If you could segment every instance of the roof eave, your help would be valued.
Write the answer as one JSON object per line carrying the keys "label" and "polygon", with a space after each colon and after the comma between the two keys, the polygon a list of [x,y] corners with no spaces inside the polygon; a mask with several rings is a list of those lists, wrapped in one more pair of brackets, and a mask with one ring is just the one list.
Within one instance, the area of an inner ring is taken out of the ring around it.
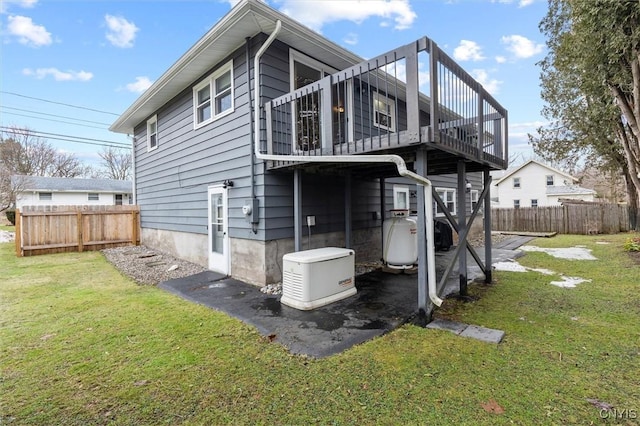
{"label": "roof eave", "polygon": [[[171,83],[195,60],[213,44],[226,34],[236,23],[240,22],[249,14],[268,20],[273,23],[274,28],[277,20],[281,21],[284,29],[288,30],[305,41],[333,54],[351,65],[361,62],[364,59],[334,43],[289,17],[258,0],[244,0],[233,8],[217,23],[193,46],[157,80],[110,126],[109,130],[118,133],[133,134],[135,126],[144,120],[140,115],[149,116],[141,113],[142,109],[155,97],[159,95]],[[269,29],[262,28],[256,18],[257,33]],[[180,92],[169,91],[168,99],[172,98]],[[182,90],[193,81],[182,84]],[[238,40],[239,45],[245,40]]]}

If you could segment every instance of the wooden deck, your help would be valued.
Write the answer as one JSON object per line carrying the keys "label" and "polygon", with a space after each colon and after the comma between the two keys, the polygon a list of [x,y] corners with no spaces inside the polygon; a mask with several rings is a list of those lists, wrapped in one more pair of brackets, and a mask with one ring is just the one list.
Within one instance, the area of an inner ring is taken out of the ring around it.
{"label": "wooden deck", "polygon": [[[507,111],[484,88],[431,41],[426,37],[372,59],[353,66],[265,103],[266,139],[262,153],[281,156],[324,156],[396,153],[411,158],[420,148],[428,151],[429,174],[455,173],[458,161],[467,162],[469,171],[506,169],[508,156]],[[275,169],[323,167],[301,161],[289,161],[269,161],[268,168]],[[429,82],[420,81],[421,70],[429,69]]]}

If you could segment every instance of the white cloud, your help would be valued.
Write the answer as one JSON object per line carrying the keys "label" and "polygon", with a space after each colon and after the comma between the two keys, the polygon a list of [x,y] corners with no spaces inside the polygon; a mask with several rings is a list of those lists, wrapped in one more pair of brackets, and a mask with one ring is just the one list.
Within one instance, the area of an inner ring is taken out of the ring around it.
{"label": "white cloud", "polygon": [[33,8],[37,4],[38,0],[4,0],[0,2],[0,13],[6,13],[10,6],[15,5],[24,8]]}
{"label": "white cloud", "polygon": [[125,86],[128,91],[135,93],[141,93],[150,87],[153,83],[148,77],[144,76],[137,76],[135,82],[130,83]]}
{"label": "white cloud", "polygon": [[133,22],[129,22],[124,18],[106,14],[105,17],[106,24],[109,31],[106,33],[106,37],[109,42],[116,47],[127,48],[133,47],[133,42],[139,29]]}
{"label": "white cloud", "polygon": [[470,73],[484,88],[486,90],[493,95],[496,95],[499,91],[500,86],[503,82],[496,79],[490,78],[488,72],[483,69],[473,69]]}
{"label": "white cloud", "polygon": [[501,37],[501,42],[506,45],[506,49],[510,52],[514,54],[516,58],[521,59],[528,58],[540,53],[544,50],[544,44],[537,44],[523,36],[517,35],[511,35]]}
{"label": "white cloud", "polygon": [[94,75],[90,72],[82,71],[72,71],[70,70],[65,72],[61,71],[56,68],[40,68],[33,70],[29,68],[24,68],[22,73],[27,76],[32,76],[38,79],[43,79],[48,76],[52,76],[56,81],[88,81],[92,79]]}
{"label": "white cloud", "polygon": [[52,44],[51,32],[50,34],[44,26],[34,24],[31,18],[22,16],[9,16],[8,21],[7,30],[9,34],[18,37],[19,42],[23,44],[38,47]]}
{"label": "white cloud", "polygon": [[520,0],[519,5],[519,7],[525,7],[530,5],[534,3],[535,0]]}
{"label": "white cloud", "polygon": [[496,56],[495,59],[498,64],[501,64],[506,62],[507,60],[507,58],[503,56]]}
{"label": "white cloud", "polygon": [[281,12],[319,32],[325,24],[343,20],[347,20],[360,23],[373,16],[388,19],[392,19],[395,23],[395,29],[400,30],[410,28],[417,17],[408,0],[369,0],[365,1],[351,0],[332,1],[312,0],[303,1],[297,0],[282,0]]}
{"label": "white cloud", "polygon": [[480,61],[486,58],[482,55],[482,49],[476,42],[468,40],[461,40],[459,46],[454,49],[454,59],[462,61]]}
{"label": "white cloud", "polygon": [[343,38],[344,43],[351,45],[355,45],[358,44],[359,39],[357,34],[355,33],[348,33],[344,39]]}

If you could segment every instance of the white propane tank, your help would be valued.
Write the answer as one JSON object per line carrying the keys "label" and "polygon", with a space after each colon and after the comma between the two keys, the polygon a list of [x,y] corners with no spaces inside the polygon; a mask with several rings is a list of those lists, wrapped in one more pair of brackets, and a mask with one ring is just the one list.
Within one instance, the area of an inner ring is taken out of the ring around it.
{"label": "white propane tank", "polygon": [[413,264],[417,263],[418,258],[417,241],[417,223],[415,218],[409,217],[392,217],[385,220],[383,224],[383,260],[390,268],[404,269],[411,268]]}

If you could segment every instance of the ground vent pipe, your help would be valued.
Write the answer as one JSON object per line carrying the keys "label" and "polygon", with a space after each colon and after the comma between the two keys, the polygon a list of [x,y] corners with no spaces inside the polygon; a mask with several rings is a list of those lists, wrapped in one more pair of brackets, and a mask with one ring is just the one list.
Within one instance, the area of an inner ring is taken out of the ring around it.
{"label": "ground vent pipe", "polygon": [[441,306],[443,300],[438,297],[436,289],[435,256],[433,212],[432,205],[433,201],[430,180],[407,169],[404,159],[397,155],[360,155],[346,156],[342,155],[330,156],[306,156],[261,154],[259,145],[260,137],[260,95],[259,91],[260,85],[260,59],[266,50],[276,38],[283,24],[278,19],[274,30],[258,51],[254,59],[254,109],[256,116],[254,123],[254,152],[256,158],[268,161],[292,161],[326,163],[393,163],[397,168],[399,175],[414,180],[419,186],[423,187],[425,199],[425,212],[427,256],[427,273],[428,295],[431,301],[437,306]]}

